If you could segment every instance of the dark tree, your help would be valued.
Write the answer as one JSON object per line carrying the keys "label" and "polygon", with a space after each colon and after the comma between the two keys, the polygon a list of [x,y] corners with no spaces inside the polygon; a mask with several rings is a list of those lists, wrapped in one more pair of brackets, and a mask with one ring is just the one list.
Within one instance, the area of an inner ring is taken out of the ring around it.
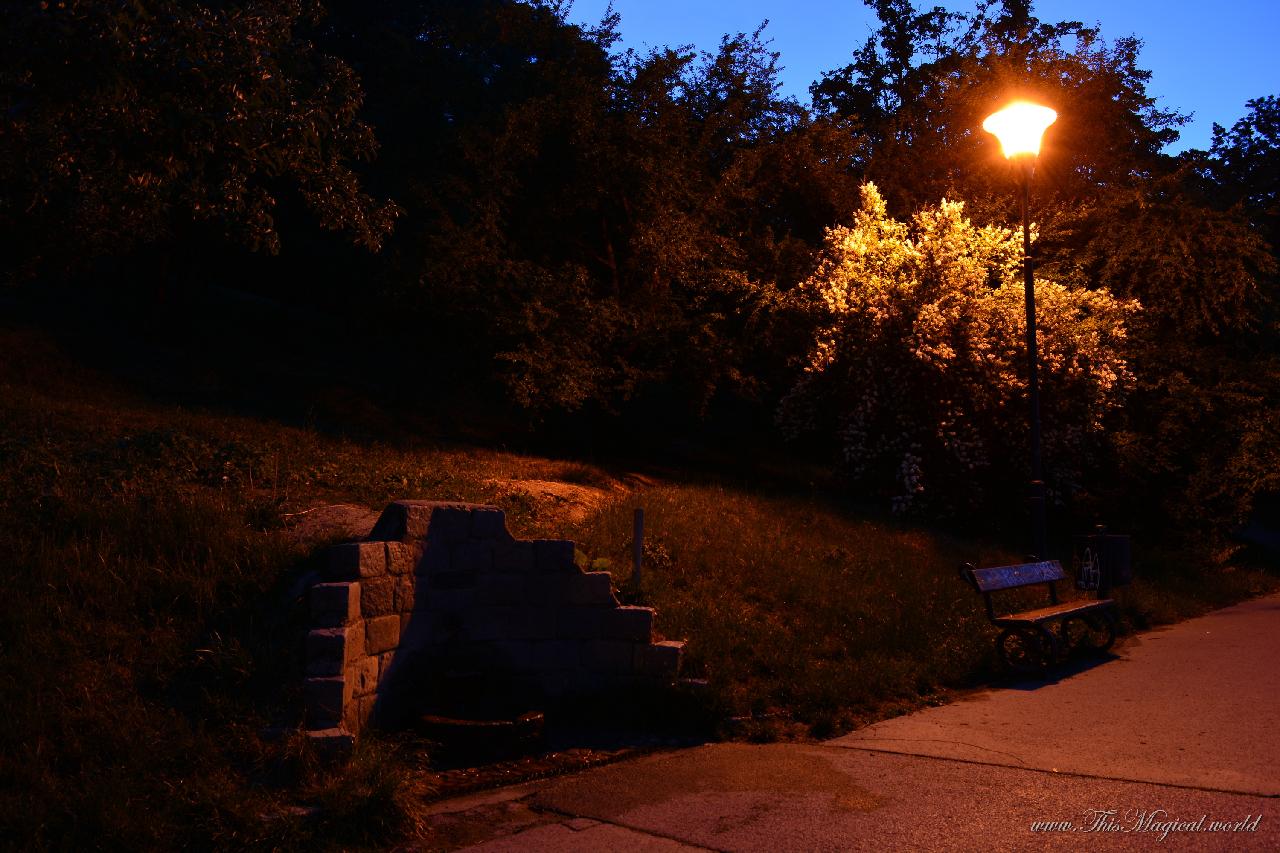
{"label": "dark tree", "polygon": [[1223,202],[1240,206],[1270,242],[1273,250],[1280,246],[1280,99],[1273,95],[1247,101],[1248,114],[1229,129],[1214,125],[1208,172],[1213,183],[1216,197]]}
{"label": "dark tree", "polygon": [[587,30],[567,24],[558,3],[493,0],[465,4],[423,0],[409,3],[335,3],[320,29],[323,46],[351,64],[370,91],[365,113],[384,146],[370,173],[371,186],[393,191],[406,210],[382,278],[388,302],[434,346],[448,346],[482,374],[498,376],[514,399],[531,411],[566,411],[588,406],[614,410],[637,401],[685,416],[699,412],[719,391],[750,394],[758,384],[754,371],[768,335],[772,294],[804,277],[824,227],[853,209],[857,196],[850,168],[858,141],[841,119],[816,120],[777,92],[777,59],[759,33],[726,38],[717,53],[700,56],[688,48],[612,55],[616,18]]}
{"label": "dark tree", "polygon": [[944,197],[965,199],[974,215],[994,219],[1005,217],[1013,183],[994,139],[980,129],[983,118],[1014,96],[1028,97],[1056,108],[1060,120],[1050,128],[1038,168],[1036,205],[1040,218],[1047,211],[1070,210],[1103,187],[1130,185],[1166,167],[1160,149],[1174,138],[1185,117],[1158,109],[1144,87],[1151,74],[1138,66],[1139,41],[1131,37],[1107,43],[1097,30],[1073,21],[1050,24],[1033,17],[1029,3],[986,0],[971,14],[917,11],[908,0],[878,0],[869,3],[881,17],[882,29],[858,51],[853,64],[829,73],[812,88],[816,105],[827,112],[852,116],[864,121],[876,145],[866,165],[868,174],[906,213]]}
{"label": "dark tree", "polygon": [[359,117],[363,92],[348,65],[315,49],[302,30],[322,13],[319,4],[294,0],[247,0],[212,5],[181,0],[74,0],[58,3],[5,3],[0,26],[0,106],[6,125],[0,136],[0,218],[6,257],[25,274],[81,271],[94,259],[123,257],[143,245],[176,252],[194,227],[261,251],[280,250],[277,204],[297,196],[323,226],[375,250],[392,227],[396,206],[366,194],[351,163],[376,153],[374,135]]}

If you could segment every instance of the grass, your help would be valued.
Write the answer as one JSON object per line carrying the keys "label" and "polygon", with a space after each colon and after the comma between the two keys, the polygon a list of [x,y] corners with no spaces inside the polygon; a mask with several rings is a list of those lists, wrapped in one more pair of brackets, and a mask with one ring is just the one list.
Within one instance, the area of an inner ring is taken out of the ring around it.
{"label": "grass", "polygon": [[[307,624],[299,580],[309,569],[314,547],[301,546],[283,525],[287,514],[318,504],[350,502],[377,507],[396,497],[419,496],[503,504],[514,532],[524,536],[556,535],[555,516],[537,502],[501,493],[493,479],[554,479],[561,470],[607,480],[579,463],[467,448],[405,448],[351,440],[255,419],[151,404],[74,364],[42,335],[8,331],[0,335],[0,539],[6,543],[0,611],[0,680],[7,720],[0,733],[0,836],[34,847],[317,846],[375,845],[413,825],[408,800],[424,777],[408,769],[417,758],[393,739],[363,741],[355,760],[340,776],[320,771],[301,743],[301,647]],[[298,802],[320,804],[320,817],[300,817],[284,807]]]}
{"label": "grass", "polygon": [[[307,626],[299,579],[307,573],[315,545],[300,546],[284,524],[291,513],[319,504],[349,502],[375,507],[403,496],[499,502],[517,535],[575,537],[592,558],[608,560],[627,597],[657,606],[663,635],[688,639],[688,674],[710,679],[702,700],[728,737],[825,736],[926,701],[990,675],[992,633],[976,599],[954,574],[958,562],[996,563],[1014,556],[1000,546],[864,517],[829,500],[674,480],[612,499],[598,514],[571,526],[546,505],[493,481],[534,478],[612,488],[613,477],[594,465],[471,448],[392,445],[353,440],[262,420],[153,404],[74,364],[40,334],[0,331],[0,540],[7,544],[0,612],[0,688],[7,720],[0,733],[0,835],[24,847],[189,847],[374,848],[419,833],[415,805],[431,793],[432,776],[419,747],[395,736],[364,738],[351,763],[338,771],[319,768],[301,736],[301,642]],[[1175,555],[1138,552],[1139,582],[1122,594],[1125,614],[1135,626],[1170,620],[1277,587],[1273,576],[1255,570],[1209,571]],[[640,587],[628,587],[632,508],[646,508],[646,570]]]}
{"label": "grass", "polygon": [[[724,717],[753,721],[728,732],[748,732],[752,737],[825,736],[935,700],[951,688],[970,686],[991,676],[995,665],[992,630],[979,598],[959,580],[956,569],[963,561],[987,566],[1020,561],[1016,553],[999,545],[856,516],[825,499],[768,495],[710,485],[680,484],[651,489],[631,502],[617,502],[574,533],[591,558],[606,560],[633,600],[653,605],[659,610],[658,628],[667,636],[686,640],[689,674],[709,678],[711,695]],[[1133,586],[1116,591],[1124,621],[1134,628],[1174,621],[1278,588],[1275,577],[1260,569],[1209,569],[1140,544],[1136,556],[1139,576]],[[644,504],[646,535],[641,585],[629,585],[634,502]],[[1038,588],[1023,595],[1027,606],[1039,606],[1044,591]],[[1067,598],[1080,594],[1060,583]]]}
{"label": "grass", "polygon": [[[784,724],[753,728],[786,730],[786,723],[800,723],[817,737],[841,730],[897,701],[917,699],[970,678],[983,666],[991,648],[985,620],[960,584],[955,568],[963,561],[995,561],[1007,555],[994,546],[851,516],[815,498],[774,497],[710,485],[673,485],[653,489],[642,495],[648,531],[641,584],[631,597],[658,607],[660,631],[671,637],[687,638],[687,671],[710,680],[710,689],[725,718],[773,719]],[[630,572],[631,506],[617,504],[577,533],[584,550],[610,561],[624,579]]]}
{"label": "grass", "polygon": [[[798,714],[803,721],[831,727],[833,713],[870,708],[887,697],[923,693],[974,668],[982,656],[974,610],[960,591],[954,566],[984,553],[980,545],[849,517],[814,499],[769,497],[710,485],[660,487],[645,494],[646,524],[645,569],[638,597],[659,607],[662,632],[689,639],[688,664],[693,674],[708,677],[728,715]],[[597,550],[626,567],[631,521],[627,508],[613,508],[581,536],[584,548]]]}

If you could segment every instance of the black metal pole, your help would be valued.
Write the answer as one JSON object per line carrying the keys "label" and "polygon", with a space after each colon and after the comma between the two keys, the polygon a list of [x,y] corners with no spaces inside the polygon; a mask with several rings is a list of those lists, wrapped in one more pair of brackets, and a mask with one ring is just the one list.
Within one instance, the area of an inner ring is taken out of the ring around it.
{"label": "black metal pole", "polygon": [[1030,432],[1031,478],[1028,497],[1032,523],[1032,542],[1035,556],[1042,560],[1047,559],[1046,545],[1045,490],[1042,467],[1040,407],[1038,375],[1038,355],[1033,271],[1029,227],[1030,185],[1035,162],[1033,155],[1026,157],[1022,165],[1022,214],[1024,257],[1024,280],[1026,315],[1026,341],[1028,357],[1028,380],[1030,411]]}

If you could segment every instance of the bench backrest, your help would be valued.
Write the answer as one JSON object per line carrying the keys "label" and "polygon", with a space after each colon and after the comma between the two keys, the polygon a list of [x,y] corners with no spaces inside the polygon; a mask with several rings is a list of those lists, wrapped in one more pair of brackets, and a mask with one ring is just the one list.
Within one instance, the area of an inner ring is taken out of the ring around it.
{"label": "bench backrest", "polygon": [[999,591],[1042,584],[1047,585],[1050,603],[1058,604],[1056,581],[1064,579],[1065,574],[1059,561],[1050,560],[1031,563],[978,569],[969,564],[961,567],[961,576],[983,596],[988,617],[994,621],[996,617],[991,593]]}
{"label": "bench backrest", "polygon": [[985,593],[1043,583],[1052,583],[1065,578],[1065,574],[1059,560],[1048,560],[1039,562],[979,569],[966,566],[964,571],[970,583],[980,592]]}

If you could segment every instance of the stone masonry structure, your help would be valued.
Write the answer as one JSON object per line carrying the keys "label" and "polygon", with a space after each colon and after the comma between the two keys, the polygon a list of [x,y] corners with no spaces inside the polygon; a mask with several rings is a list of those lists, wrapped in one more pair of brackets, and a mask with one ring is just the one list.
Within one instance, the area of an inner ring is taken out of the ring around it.
{"label": "stone masonry structure", "polygon": [[421,710],[424,695],[447,688],[448,674],[468,673],[501,684],[504,691],[545,701],[602,691],[674,684],[679,673],[683,642],[653,642],[653,608],[621,606],[613,595],[609,572],[584,572],[575,564],[572,540],[516,540],[507,532],[504,511],[492,506],[400,500],[388,506],[365,541],[334,546],[328,553],[326,580],[311,587],[310,600],[313,627],[306,641],[306,707],[308,732],[316,746],[330,752],[347,748],[366,725],[398,725]]}

